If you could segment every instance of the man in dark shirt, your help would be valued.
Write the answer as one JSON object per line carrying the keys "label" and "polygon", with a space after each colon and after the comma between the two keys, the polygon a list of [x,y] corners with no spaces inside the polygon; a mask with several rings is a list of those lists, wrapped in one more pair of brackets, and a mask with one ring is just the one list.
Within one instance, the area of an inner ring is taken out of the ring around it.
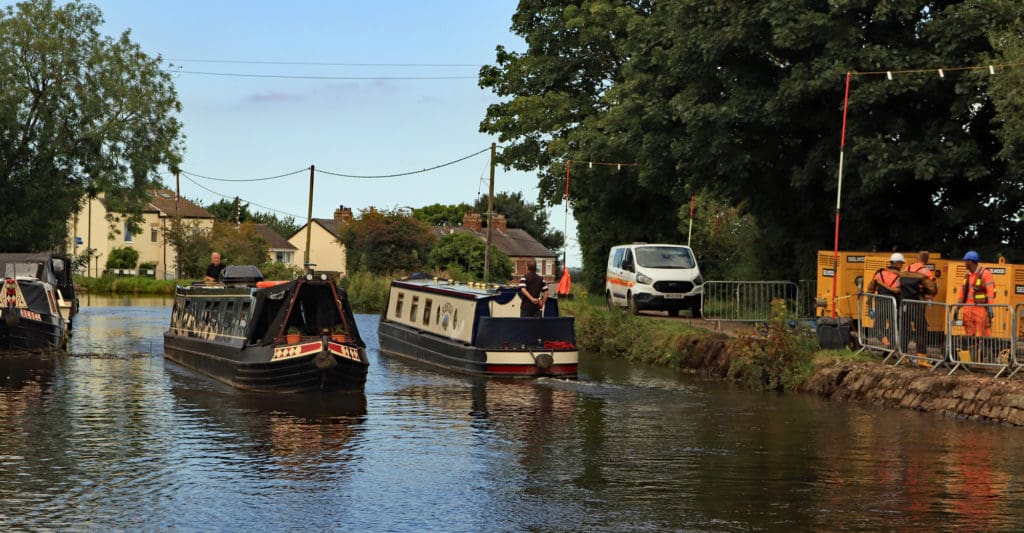
{"label": "man in dark shirt", "polygon": [[211,263],[207,268],[205,278],[206,281],[218,281],[225,266],[221,261],[220,253],[214,252],[211,255]]}
{"label": "man in dark shirt", "polygon": [[536,261],[530,260],[527,265],[528,272],[520,279],[520,295],[522,299],[521,306],[521,317],[540,317],[543,309],[548,288],[545,281],[536,273],[537,267]]}

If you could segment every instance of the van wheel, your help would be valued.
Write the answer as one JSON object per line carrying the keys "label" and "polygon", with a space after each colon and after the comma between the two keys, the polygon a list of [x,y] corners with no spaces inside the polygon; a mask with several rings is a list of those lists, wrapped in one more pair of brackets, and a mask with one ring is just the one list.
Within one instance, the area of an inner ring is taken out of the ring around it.
{"label": "van wheel", "polygon": [[627,294],[627,296],[629,311],[632,315],[639,315],[639,309],[635,298],[632,294]]}
{"label": "van wheel", "polygon": [[668,309],[666,314],[670,317],[678,317],[679,315],[679,309]]}

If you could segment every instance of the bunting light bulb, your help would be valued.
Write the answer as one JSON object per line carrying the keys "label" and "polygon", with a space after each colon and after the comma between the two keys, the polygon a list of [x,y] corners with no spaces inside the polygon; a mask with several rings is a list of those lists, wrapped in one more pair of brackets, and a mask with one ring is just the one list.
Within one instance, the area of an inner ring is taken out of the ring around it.
{"label": "bunting light bulb", "polygon": [[591,169],[593,168],[593,162],[589,162],[588,164],[588,168]]}
{"label": "bunting light bulb", "polygon": [[994,75],[995,74],[995,70],[993,65],[989,65],[989,71],[990,75]]}
{"label": "bunting light bulb", "polygon": [[621,166],[621,164],[617,164],[617,170],[620,171],[621,171],[622,164]]}
{"label": "bunting light bulb", "polygon": [[944,78],[944,73],[942,68],[938,69],[938,73],[940,77],[940,78]]}
{"label": "bunting light bulb", "polygon": [[890,81],[893,79],[891,71],[887,71],[886,74],[888,80]]}

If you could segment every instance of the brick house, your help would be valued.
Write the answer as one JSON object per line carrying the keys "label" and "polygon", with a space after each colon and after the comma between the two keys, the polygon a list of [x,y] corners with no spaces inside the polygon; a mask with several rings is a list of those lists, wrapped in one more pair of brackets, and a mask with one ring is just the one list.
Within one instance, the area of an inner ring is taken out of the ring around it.
{"label": "brick house", "polygon": [[[493,228],[491,244],[511,258],[513,265],[513,273],[511,281],[516,283],[527,271],[527,262],[532,259],[537,262],[537,272],[548,282],[556,281],[555,265],[557,260],[556,255],[523,229],[507,227],[507,220],[504,215],[498,214],[492,217]],[[443,226],[434,227],[435,234],[441,236],[454,232],[468,233],[477,237],[486,242],[487,232],[483,224],[483,215],[471,212],[465,215],[462,226],[457,227]]]}

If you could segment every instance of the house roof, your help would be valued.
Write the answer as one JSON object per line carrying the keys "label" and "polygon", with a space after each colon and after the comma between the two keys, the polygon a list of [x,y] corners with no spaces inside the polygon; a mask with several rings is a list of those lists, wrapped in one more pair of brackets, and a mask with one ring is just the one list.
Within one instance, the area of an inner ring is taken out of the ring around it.
{"label": "house roof", "polygon": [[[312,220],[323,228],[334,237],[340,237],[340,232],[345,223],[346,222],[330,218],[313,218]],[[288,238],[291,238],[307,229],[305,224]]]}
{"label": "house roof", "polygon": [[[556,257],[556,255],[523,229],[517,228],[507,228],[506,233],[496,230],[492,231],[492,245],[510,257]],[[454,232],[471,234],[486,241],[486,229],[475,231],[463,226],[454,227],[436,226],[432,230],[439,236]]]}
{"label": "house roof", "polygon": [[150,191],[151,197],[150,203],[143,208],[143,212],[160,213],[169,216],[173,216],[177,215],[183,218],[195,218],[212,219],[215,217],[210,212],[183,197],[178,198],[177,203],[175,200],[176,195],[174,191],[163,189]]}
{"label": "house roof", "polygon": [[254,229],[259,236],[266,240],[271,250],[296,250],[299,248],[296,247],[286,239],[275,231],[269,226],[265,224],[254,224]]}

